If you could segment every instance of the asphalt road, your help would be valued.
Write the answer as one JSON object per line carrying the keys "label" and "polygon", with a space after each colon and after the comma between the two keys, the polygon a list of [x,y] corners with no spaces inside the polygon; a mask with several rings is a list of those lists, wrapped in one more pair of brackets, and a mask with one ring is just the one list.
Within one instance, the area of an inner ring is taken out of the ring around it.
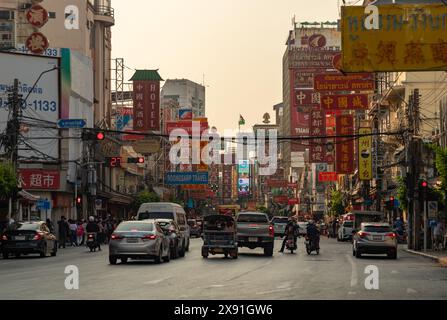
{"label": "asphalt road", "polygon": [[[191,240],[190,251],[185,258],[157,265],[152,262],[132,261],[125,265],[108,265],[108,247],[101,252],[91,253],[85,248],[69,248],[60,250],[57,257],[42,258],[30,256],[5,260],[0,259],[0,299],[189,299],[260,299],[264,300],[285,299],[447,299],[447,269],[425,258],[399,250],[398,260],[390,260],[381,256],[374,256],[357,259],[352,256],[350,243],[339,243],[332,239],[322,238],[320,255],[307,255],[304,251],[302,238],[300,241],[298,254],[277,253],[281,243],[279,239],[275,244],[275,252],[273,257],[263,257],[261,248],[253,250],[242,248],[238,260],[226,259],[221,255],[212,256],[208,259],[202,259],[200,252],[202,242],[200,238]],[[67,276],[64,272],[67,265],[76,265],[79,271],[79,290],[67,290],[64,284]],[[365,268],[371,265],[377,266],[379,273],[379,290],[366,290],[365,285]]]}

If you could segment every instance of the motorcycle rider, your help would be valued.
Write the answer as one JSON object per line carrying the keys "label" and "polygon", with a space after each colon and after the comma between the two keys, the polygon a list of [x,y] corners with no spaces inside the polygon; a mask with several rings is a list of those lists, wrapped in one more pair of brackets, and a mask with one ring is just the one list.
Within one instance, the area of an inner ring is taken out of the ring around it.
{"label": "motorcycle rider", "polygon": [[289,236],[293,236],[294,241],[295,245],[296,246],[298,234],[298,226],[294,219],[291,217],[290,217],[287,224],[285,228],[284,239],[280,250],[278,251],[282,253],[284,252],[284,250],[285,246],[289,237]]}
{"label": "motorcycle rider", "polygon": [[89,233],[95,233],[95,240],[97,244],[99,252],[100,250],[101,252],[100,242],[99,242],[97,237],[99,232],[100,232],[100,229],[93,216],[89,216],[89,221],[86,226],[86,232]]}
{"label": "motorcycle rider", "polygon": [[310,220],[308,225],[307,228],[307,235],[309,239],[311,242],[315,241],[316,245],[316,249],[320,250],[319,246],[320,238],[320,232],[315,224],[313,220]]}

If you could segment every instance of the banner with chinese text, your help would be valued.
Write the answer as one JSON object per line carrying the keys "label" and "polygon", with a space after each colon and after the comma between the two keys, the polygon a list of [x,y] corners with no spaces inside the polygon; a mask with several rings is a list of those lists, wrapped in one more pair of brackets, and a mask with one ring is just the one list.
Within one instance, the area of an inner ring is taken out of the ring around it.
{"label": "banner with chinese text", "polygon": [[[359,180],[372,180],[373,176],[372,161],[372,135],[367,136],[359,137],[358,142],[358,150]],[[367,135],[372,133],[372,128],[359,128],[359,135]]]}
{"label": "banner with chinese text", "polygon": [[[354,170],[354,140],[351,136],[347,138],[336,138],[336,170],[338,174],[352,174]],[[341,115],[336,117],[336,128],[337,136],[342,135],[353,135],[353,115]]]}
{"label": "banner with chinese text", "polygon": [[368,94],[344,94],[342,95],[321,95],[321,105],[323,109],[328,110],[368,110]]}
{"label": "banner with chinese text", "polygon": [[134,116],[134,131],[160,131],[160,81],[144,81],[133,81],[133,94]]}
{"label": "banner with chinese text", "polygon": [[[314,109],[311,111],[310,124],[310,132],[311,136],[321,137],[326,135],[326,118],[324,110],[320,109]],[[309,157],[309,163],[322,163],[326,161],[326,146],[325,148],[326,139],[322,138],[313,138],[311,141]]]}

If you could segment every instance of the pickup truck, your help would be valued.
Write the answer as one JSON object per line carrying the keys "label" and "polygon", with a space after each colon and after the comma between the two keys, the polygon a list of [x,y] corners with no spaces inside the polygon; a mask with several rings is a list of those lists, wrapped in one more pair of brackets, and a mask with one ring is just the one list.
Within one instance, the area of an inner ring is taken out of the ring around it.
{"label": "pickup truck", "polygon": [[264,248],[264,256],[272,256],[274,247],[274,228],[270,223],[267,214],[259,212],[241,212],[236,217],[238,247],[246,247],[253,249],[260,247]]}

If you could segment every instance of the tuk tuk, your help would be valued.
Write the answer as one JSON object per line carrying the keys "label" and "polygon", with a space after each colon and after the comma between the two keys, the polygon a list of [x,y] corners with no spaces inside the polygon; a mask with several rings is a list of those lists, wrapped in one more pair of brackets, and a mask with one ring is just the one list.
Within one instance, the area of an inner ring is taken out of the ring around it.
{"label": "tuk tuk", "polygon": [[236,233],[236,224],[233,216],[227,215],[222,215],[214,214],[214,215],[203,216],[203,225],[202,236],[203,240],[202,253],[202,258],[208,258],[210,252],[212,255],[219,254],[224,254],[226,258],[230,256],[234,259],[238,259],[238,249]]}

